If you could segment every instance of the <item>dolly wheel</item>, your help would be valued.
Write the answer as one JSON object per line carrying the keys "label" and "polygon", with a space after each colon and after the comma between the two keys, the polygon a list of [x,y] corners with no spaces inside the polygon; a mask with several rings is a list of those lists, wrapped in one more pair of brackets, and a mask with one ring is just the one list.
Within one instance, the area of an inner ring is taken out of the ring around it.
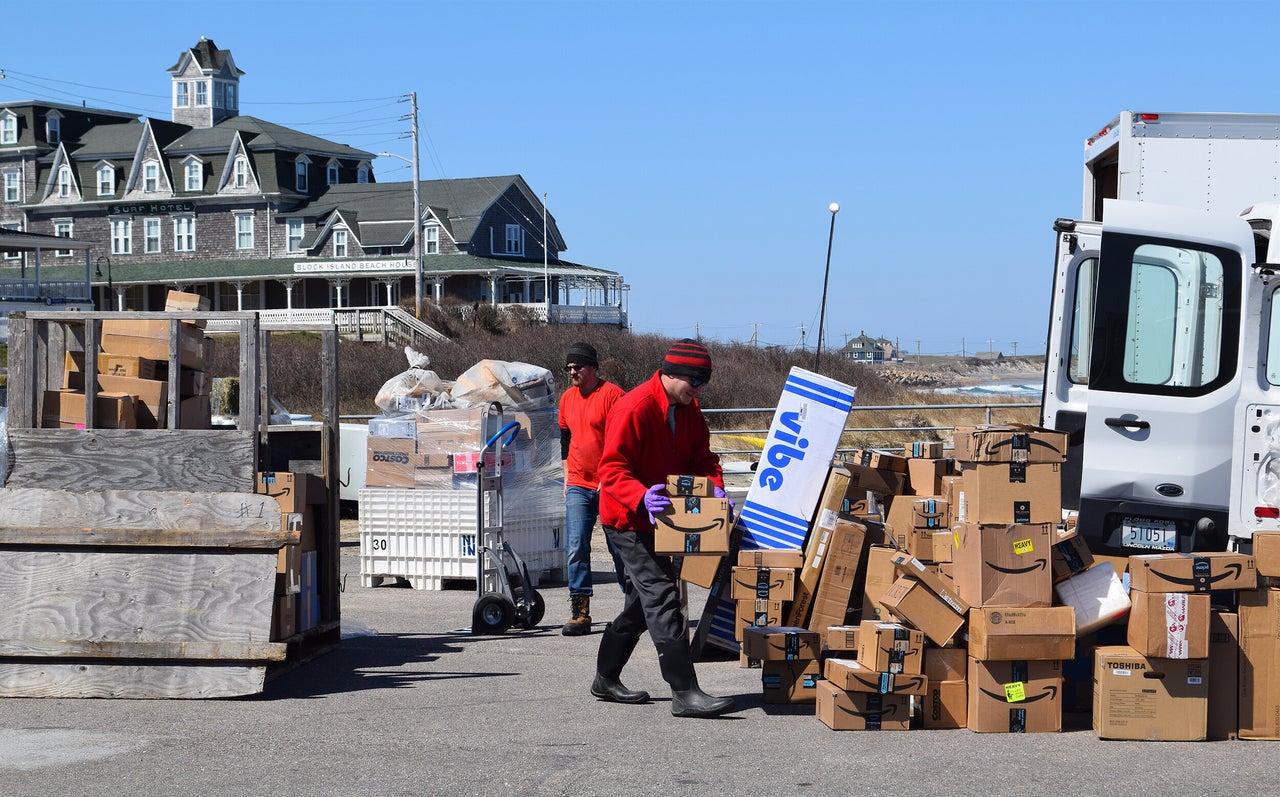
{"label": "dolly wheel", "polygon": [[491,634],[498,635],[505,633],[511,626],[515,616],[515,607],[505,596],[494,593],[488,593],[479,598],[474,605],[471,631],[473,635]]}
{"label": "dolly wheel", "polygon": [[[541,622],[545,615],[546,608],[544,599],[538,591],[531,589],[531,598],[527,613],[522,617],[521,622],[524,628],[531,630]],[[516,602],[521,603],[523,596],[523,589],[518,587],[515,591]]]}

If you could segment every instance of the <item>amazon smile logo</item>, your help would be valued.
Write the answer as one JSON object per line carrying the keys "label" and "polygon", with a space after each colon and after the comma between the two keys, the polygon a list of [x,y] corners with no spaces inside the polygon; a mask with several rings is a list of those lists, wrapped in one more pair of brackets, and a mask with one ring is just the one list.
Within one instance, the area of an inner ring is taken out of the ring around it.
{"label": "amazon smile logo", "polygon": [[837,706],[842,713],[863,719],[878,719],[896,716],[900,704],[896,702],[892,702],[881,709],[875,710],[861,711],[855,708],[850,708],[843,706]]}
{"label": "amazon smile logo", "polygon": [[1212,584],[1228,579],[1236,580],[1241,577],[1243,570],[1242,564],[1238,562],[1224,564],[1224,572],[1215,576],[1203,575],[1188,577],[1179,577],[1166,574],[1154,569],[1150,571],[1152,575],[1170,583],[1185,586],[1192,586]]}
{"label": "amazon smile logo", "polygon": [[700,527],[682,527],[675,525],[673,517],[663,515],[658,518],[659,522],[666,526],[674,531],[685,534],[702,534],[714,530],[725,528],[725,518],[719,518],[716,519],[708,525]]}
{"label": "amazon smile logo", "polygon": [[1047,568],[1048,564],[1046,559],[1041,558],[1036,560],[1032,565],[1025,567],[1017,568],[1000,566],[987,562],[986,566],[998,572],[1008,575],[1019,575],[1032,572],[1038,570],[1043,570]]}
{"label": "amazon smile logo", "polygon": [[[1023,701],[1018,701],[1018,705],[1036,702],[1047,697],[1051,699],[1055,698],[1057,694],[1057,687],[1052,685],[1045,685],[1043,693],[1033,696],[1026,697]],[[979,689],[981,693],[999,702],[1006,703],[1010,702],[1005,694],[992,692],[985,689]]]}

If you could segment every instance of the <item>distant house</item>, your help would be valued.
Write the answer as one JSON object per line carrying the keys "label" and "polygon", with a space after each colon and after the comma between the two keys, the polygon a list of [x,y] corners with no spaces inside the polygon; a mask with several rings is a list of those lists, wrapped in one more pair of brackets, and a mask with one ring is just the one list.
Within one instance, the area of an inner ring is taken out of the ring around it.
{"label": "distant house", "polygon": [[872,338],[863,331],[858,336],[849,340],[840,352],[845,359],[854,361],[875,363],[899,359],[899,353],[892,342],[885,338]]}
{"label": "distant house", "polygon": [[980,361],[987,361],[996,362],[1005,360],[1002,352],[994,351],[987,351],[985,352],[978,352],[974,353],[973,358]]}
{"label": "distant house", "polygon": [[[467,303],[526,304],[577,320],[625,324],[625,283],[618,273],[563,261],[565,241],[555,221],[520,175],[421,181],[419,219],[414,222],[413,181],[377,184],[371,167],[375,154],[239,113],[241,71],[228,51],[203,38],[169,67],[172,120],[35,100],[0,103],[0,228],[97,242],[89,281],[99,308],[161,309],[169,287],[208,295],[214,310],[327,308],[395,305],[414,296],[417,282],[415,224],[421,224],[423,294],[438,302],[451,297]],[[40,274],[49,286],[85,284],[84,255],[58,250],[44,255]],[[27,276],[31,253],[12,251],[0,256],[0,282]]]}

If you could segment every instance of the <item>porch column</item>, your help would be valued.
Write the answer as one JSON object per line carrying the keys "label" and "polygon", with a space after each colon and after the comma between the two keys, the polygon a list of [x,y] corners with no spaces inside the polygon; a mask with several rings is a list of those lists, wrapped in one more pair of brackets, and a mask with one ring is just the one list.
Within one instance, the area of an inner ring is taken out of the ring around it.
{"label": "porch column", "polygon": [[488,279],[490,291],[490,301],[491,305],[496,307],[498,303],[498,286],[499,278],[496,276],[490,276]]}
{"label": "porch column", "polygon": [[393,297],[393,285],[395,281],[394,279],[385,279],[380,280],[386,289],[386,307],[390,308],[390,307],[394,306]]}
{"label": "porch column", "polygon": [[286,309],[291,311],[293,308],[293,291],[295,284],[300,280],[294,279],[284,279],[279,281],[286,287]]}
{"label": "porch column", "polygon": [[248,283],[244,281],[236,281],[232,283],[235,289],[237,298],[237,311],[244,311],[243,300],[243,292]]}
{"label": "porch column", "polygon": [[432,277],[432,290],[434,302],[438,305],[441,303],[443,296],[443,283],[444,281],[442,277]]}
{"label": "porch column", "polygon": [[117,311],[122,312],[125,310],[125,288],[121,286],[114,286],[114,290],[116,299]]}

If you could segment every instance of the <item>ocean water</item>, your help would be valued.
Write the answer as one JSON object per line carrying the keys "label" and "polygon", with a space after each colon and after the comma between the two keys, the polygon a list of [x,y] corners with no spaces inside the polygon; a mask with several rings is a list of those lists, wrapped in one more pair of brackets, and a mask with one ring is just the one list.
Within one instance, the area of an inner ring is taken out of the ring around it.
{"label": "ocean water", "polygon": [[1010,382],[999,382],[960,387],[935,389],[934,393],[958,395],[971,397],[975,400],[997,396],[1039,401],[1042,397],[1043,385],[1041,381],[1014,381]]}

